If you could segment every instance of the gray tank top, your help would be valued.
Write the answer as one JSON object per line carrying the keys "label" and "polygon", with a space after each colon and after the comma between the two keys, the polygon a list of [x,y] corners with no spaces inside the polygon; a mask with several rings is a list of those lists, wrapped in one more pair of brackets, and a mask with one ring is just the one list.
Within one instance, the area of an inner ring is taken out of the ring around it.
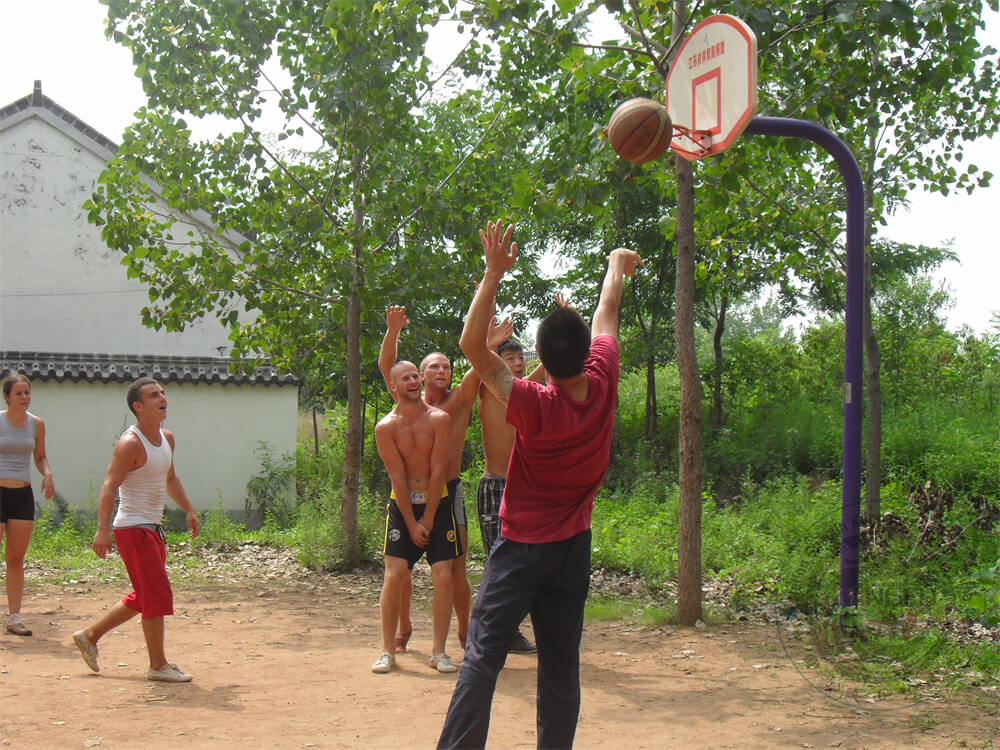
{"label": "gray tank top", "polygon": [[25,426],[21,428],[14,427],[7,419],[6,412],[1,412],[0,417],[0,478],[17,480],[27,482],[31,482],[30,465],[35,446],[35,416],[28,412]]}

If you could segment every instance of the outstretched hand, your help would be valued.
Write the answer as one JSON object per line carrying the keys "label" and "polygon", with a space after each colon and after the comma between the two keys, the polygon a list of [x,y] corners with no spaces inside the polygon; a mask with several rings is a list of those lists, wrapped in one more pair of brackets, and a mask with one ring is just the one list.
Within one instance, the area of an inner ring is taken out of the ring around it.
{"label": "outstretched hand", "polygon": [[487,336],[487,347],[494,351],[498,346],[511,337],[513,333],[513,323],[508,315],[503,321],[497,322],[495,317],[491,319]]}
{"label": "outstretched hand", "polygon": [[393,305],[386,308],[386,316],[387,328],[396,332],[401,331],[403,327],[407,324],[406,310],[405,306]]}
{"label": "outstretched hand", "polygon": [[518,249],[517,243],[510,242],[513,229],[513,225],[506,226],[506,231],[502,222],[498,221],[495,223],[489,222],[485,230],[479,230],[485,256],[487,272],[494,272],[502,275],[512,267],[516,258]]}
{"label": "outstretched hand", "polygon": [[560,308],[566,308],[570,307],[569,300],[562,292],[556,292],[554,296],[555,301]]}
{"label": "outstretched hand", "polygon": [[624,275],[630,278],[634,278],[636,271],[636,265],[644,268],[644,263],[639,255],[635,251],[625,248],[615,248],[608,257],[609,267],[614,263],[621,263],[621,270]]}

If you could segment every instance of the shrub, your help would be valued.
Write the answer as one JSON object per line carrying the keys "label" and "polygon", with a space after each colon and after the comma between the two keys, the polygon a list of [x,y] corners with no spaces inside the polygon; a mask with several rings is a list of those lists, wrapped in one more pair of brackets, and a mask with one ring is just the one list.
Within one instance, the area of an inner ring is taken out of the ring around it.
{"label": "shrub", "polygon": [[[340,510],[341,504],[339,496],[328,495],[319,502],[302,502],[295,509],[295,522],[290,532],[290,543],[296,551],[298,562],[308,568],[321,571],[342,570],[346,565],[346,557],[340,522]],[[359,544],[363,559],[375,562],[377,553],[381,552],[381,544],[384,527],[384,501],[379,501],[369,494],[359,498],[358,519]]]}
{"label": "shrub", "polygon": [[260,457],[261,467],[257,474],[248,481],[245,507],[248,518],[264,521],[272,521],[283,527],[289,525],[292,519],[292,506],[289,489],[296,473],[296,467],[293,456],[287,455],[275,460],[269,445],[262,441],[253,453]]}
{"label": "shrub", "polygon": [[208,548],[227,549],[242,540],[246,535],[246,525],[233,520],[223,507],[221,493],[220,494],[216,506],[200,514],[200,534],[191,541],[191,547],[196,548]]}

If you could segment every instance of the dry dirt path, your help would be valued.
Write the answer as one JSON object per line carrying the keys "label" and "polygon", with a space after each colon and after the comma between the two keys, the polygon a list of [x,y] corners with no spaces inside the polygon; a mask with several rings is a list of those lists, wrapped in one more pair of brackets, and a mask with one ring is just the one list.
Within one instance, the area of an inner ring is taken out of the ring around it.
{"label": "dry dirt path", "polygon": [[[123,592],[123,585],[84,581],[60,585],[29,582],[24,617],[36,633],[30,639],[0,634],[0,746],[19,748],[433,748],[454,684],[454,675],[441,675],[427,668],[429,624],[424,577],[416,577],[415,636],[394,674],[374,675],[369,668],[378,651],[378,573],[322,577],[287,568],[276,574],[230,569],[217,576],[229,581],[175,582],[176,615],[167,621],[167,656],[196,677],[189,685],[162,685],[145,680],[146,659],[138,620],[127,624],[101,641],[101,675],[90,673],[71,644],[70,634],[104,610]],[[581,647],[583,698],[576,747],[627,750],[675,748],[986,748],[997,742],[1000,719],[995,710],[932,697],[915,705],[868,704],[792,662],[771,626],[741,622],[697,628],[644,629],[614,621],[588,624]],[[490,738],[490,748],[534,748],[534,657],[512,655],[500,678],[495,699]],[[456,659],[462,654],[452,633],[448,648]]]}

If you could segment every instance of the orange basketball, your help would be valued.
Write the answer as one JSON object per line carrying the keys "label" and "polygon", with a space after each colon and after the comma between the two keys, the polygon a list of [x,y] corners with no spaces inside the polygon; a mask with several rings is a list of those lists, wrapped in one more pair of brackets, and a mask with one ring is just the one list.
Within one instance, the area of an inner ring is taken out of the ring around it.
{"label": "orange basketball", "polygon": [[612,147],[620,157],[630,162],[639,164],[649,162],[661,156],[668,147],[672,137],[672,128],[670,119],[665,106],[649,98],[637,97],[626,101],[617,107],[610,120],[605,132]]}

